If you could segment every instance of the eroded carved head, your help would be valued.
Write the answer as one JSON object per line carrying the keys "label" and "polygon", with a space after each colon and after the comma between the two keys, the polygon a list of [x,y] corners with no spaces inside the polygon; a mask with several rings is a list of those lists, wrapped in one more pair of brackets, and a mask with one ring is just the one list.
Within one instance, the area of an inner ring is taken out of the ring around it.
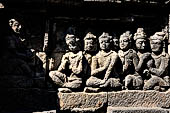
{"label": "eroded carved head", "polygon": [[9,26],[11,26],[12,30],[16,33],[20,33],[21,28],[21,24],[15,19],[10,19],[9,22]]}
{"label": "eroded carved head", "polygon": [[146,46],[146,36],[147,38],[145,31],[144,33],[144,29],[142,28],[138,28],[136,33],[134,35],[134,37],[133,37],[136,42],[136,48],[139,50],[144,50]]}
{"label": "eroded carved head", "polygon": [[79,38],[72,34],[67,34],[65,38],[66,42],[66,44],[67,44],[70,51],[76,51],[80,50],[79,45]]}
{"label": "eroded carved head", "polygon": [[119,41],[119,43],[120,49],[125,50],[130,48],[131,44],[132,33],[131,35],[129,31],[127,31],[121,35]]}
{"label": "eroded carved head", "polygon": [[87,51],[96,51],[97,49],[97,45],[96,40],[97,40],[95,35],[93,35],[90,31],[89,34],[88,32],[84,38],[84,50]]}
{"label": "eroded carved head", "polygon": [[103,33],[99,38],[100,49],[103,50],[109,50],[110,48],[111,43],[112,39],[112,36],[109,36],[109,33],[107,33],[103,32]]}
{"label": "eroded carved head", "polygon": [[164,32],[157,32],[152,36],[150,38],[150,44],[152,52],[158,52],[162,51],[164,38],[165,34]]}

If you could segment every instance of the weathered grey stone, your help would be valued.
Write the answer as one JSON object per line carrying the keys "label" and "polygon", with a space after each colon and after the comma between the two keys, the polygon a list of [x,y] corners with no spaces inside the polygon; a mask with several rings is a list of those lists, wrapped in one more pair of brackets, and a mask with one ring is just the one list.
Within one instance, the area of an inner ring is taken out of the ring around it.
{"label": "weathered grey stone", "polygon": [[37,56],[36,63],[37,64],[36,67],[36,73],[40,75],[45,75],[46,65],[46,61],[47,63],[46,58],[47,56],[45,52],[37,52],[36,55]]}
{"label": "weathered grey stone", "polygon": [[51,110],[47,111],[37,112],[32,112],[35,113],[56,113],[56,110]]}
{"label": "weathered grey stone", "polygon": [[160,108],[152,108],[138,107],[108,107],[107,109],[107,113],[169,113],[168,110]]}
{"label": "weathered grey stone", "polygon": [[[101,49],[96,55],[92,57],[91,72],[91,77],[86,81],[86,85],[90,87],[98,87],[103,88],[110,87],[117,88],[121,87],[122,84],[120,82],[119,75],[116,70],[116,65],[118,60],[118,56],[116,52],[111,50],[110,47],[111,49],[112,36],[109,35],[109,33],[102,32],[104,33],[99,37],[99,41],[100,49]],[[104,61],[106,62],[103,62]]]}
{"label": "weathered grey stone", "polygon": [[107,104],[107,94],[106,92],[96,93],[87,93],[79,92],[77,93],[58,93],[60,108],[60,110],[74,110],[72,109],[76,110],[81,109],[87,110],[88,108],[89,110],[92,109],[97,109],[101,108]]}
{"label": "weathered grey stone", "polygon": [[68,88],[58,88],[58,91],[62,93],[71,93],[72,91]]}
{"label": "weathered grey stone", "polygon": [[106,109],[105,111],[104,109],[99,107],[100,108],[75,108],[71,110],[71,112],[76,113],[106,113]]}
{"label": "weathered grey stone", "polygon": [[138,60],[136,51],[132,48],[132,33],[131,35],[130,31],[127,31],[121,35],[119,40],[120,50],[118,52],[119,57],[121,60],[123,68],[122,73],[123,78],[122,78],[124,82],[124,87],[127,89],[142,89],[143,81],[141,76],[137,73],[136,72],[136,68],[138,64]]}
{"label": "weathered grey stone", "polygon": [[52,53],[51,58],[49,60],[49,68],[50,72],[52,70],[57,70],[61,62],[62,56],[65,54],[63,53]]}
{"label": "weathered grey stone", "polygon": [[99,88],[95,88],[89,87],[85,87],[84,90],[84,92],[91,93],[97,93],[101,91],[103,91]]}
{"label": "weathered grey stone", "polygon": [[160,92],[152,90],[148,91],[141,91],[137,90],[135,91],[131,90],[133,91],[128,91],[112,92],[108,92],[108,106],[115,107],[152,107],[169,108],[170,106],[170,93],[169,91],[165,92]]}
{"label": "weathered grey stone", "polygon": [[144,85],[144,89],[156,89],[154,88],[159,87],[161,88],[157,88],[157,89],[162,91],[166,89],[162,87],[170,87],[170,78],[168,73],[169,63],[169,58],[170,58],[168,54],[164,51],[163,46],[164,46],[164,42],[166,35],[164,32],[157,32],[152,36],[150,38],[150,46],[152,51],[151,55],[154,60],[154,64],[150,65],[152,64],[149,65],[150,69],[149,67],[149,73],[151,73],[151,77],[149,79]]}
{"label": "weathered grey stone", "polygon": [[49,75],[54,83],[59,87],[69,88],[73,89],[77,89],[81,88],[82,83],[82,79],[83,65],[82,66],[83,53],[84,52],[80,51],[79,42],[79,38],[77,36],[73,35],[67,34],[65,38],[69,49],[69,53],[68,51],[62,58],[61,63],[57,70],[49,72]]}

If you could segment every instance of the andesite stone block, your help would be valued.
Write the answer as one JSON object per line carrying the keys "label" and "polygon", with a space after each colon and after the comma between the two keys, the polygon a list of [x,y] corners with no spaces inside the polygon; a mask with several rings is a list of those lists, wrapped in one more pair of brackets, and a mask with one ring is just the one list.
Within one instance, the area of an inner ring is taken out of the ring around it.
{"label": "andesite stone block", "polygon": [[72,93],[58,93],[60,108],[60,110],[70,110],[74,109],[76,111],[77,108],[83,109],[85,110],[90,108],[95,109],[99,109],[103,107],[107,104],[107,92],[95,93],[90,93],[78,92],[74,92]]}
{"label": "andesite stone block", "polygon": [[152,90],[147,91],[133,90],[129,90],[125,91],[113,92],[108,92],[108,106],[117,107],[151,107],[168,108],[170,107],[170,91],[162,92],[160,92]]}
{"label": "andesite stone block", "polygon": [[107,113],[169,113],[169,110],[160,108],[152,108],[138,107],[108,107],[107,109]]}
{"label": "andesite stone block", "polygon": [[161,92],[153,90],[144,91],[140,90],[127,90],[123,91],[119,91],[115,92],[116,91],[111,92],[107,92],[91,93],[79,92],[65,93],[59,92],[58,95],[59,103],[61,112],[62,111],[66,111],[82,113],[90,113],[88,112],[102,113],[107,111],[107,113],[169,113],[170,103],[170,92],[169,90],[165,92]]}

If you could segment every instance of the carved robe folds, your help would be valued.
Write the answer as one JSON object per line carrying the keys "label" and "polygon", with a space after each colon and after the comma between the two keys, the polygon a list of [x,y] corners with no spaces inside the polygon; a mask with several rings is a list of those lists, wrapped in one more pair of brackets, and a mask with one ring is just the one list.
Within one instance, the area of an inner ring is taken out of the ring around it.
{"label": "carved robe folds", "polygon": [[57,71],[51,71],[50,74],[49,74],[52,79],[55,83],[57,85],[60,87],[75,88],[80,88],[82,83],[82,79],[81,76],[83,67],[82,66],[82,60],[83,54],[80,50],[78,53],[69,52],[64,55],[63,55],[61,63]]}
{"label": "carved robe folds", "polygon": [[87,79],[86,85],[92,87],[119,87],[121,86],[119,76],[117,72],[116,71],[116,65],[118,58],[118,57],[117,53],[113,51],[107,52],[105,52],[101,50],[102,51],[99,51],[97,55],[92,58],[91,76],[88,80]]}
{"label": "carved robe folds", "polygon": [[170,85],[170,77],[168,75],[168,70],[169,60],[169,56],[168,54],[163,52],[162,54],[158,55],[156,55],[152,54],[152,58],[153,58],[155,63],[154,64],[152,67],[150,67],[149,71],[151,75],[151,78],[145,83],[144,87],[145,91],[147,89],[154,89],[155,86],[166,87],[164,86],[169,87]]}
{"label": "carved robe folds", "polygon": [[136,69],[138,62],[138,58],[136,53],[137,52],[132,49],[128,49],[130,50],[123,52],[125,51],[119,50],[118,54],[122,62],[123,68],[123,72],[122,74],[124,78],[125,76],[124,82],[126,90],[127,89],[141,89],[143,84],[143,81],[141,76],[137,73],[136,74]]}

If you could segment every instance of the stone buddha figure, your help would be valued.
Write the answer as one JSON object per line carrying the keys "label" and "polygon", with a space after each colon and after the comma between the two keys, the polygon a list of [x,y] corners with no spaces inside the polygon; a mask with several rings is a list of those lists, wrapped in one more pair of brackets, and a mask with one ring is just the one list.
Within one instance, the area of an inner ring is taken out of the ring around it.
{"label": "stone buddha figure", "polygon": [[64,55],[63,55],[60,66],[59,65],[58,69],[50,72],[49,75],[54,82],[58,87],[62,87],[64,88],[60,88],[59,91],[64,92],[71,92],[72,89],[76,89],[76,90],[81,88],[82,82],[82,81],[83,64],[82,63],[83,53],[84,52],[80,51],[79,42],[79,37],[78,39],[75,35],[69,34],[67,34],[65,39],[66,41],[67,47],[68,45],[69,51]]}
{"label": "stone buddha figure", "polygon": [[154,60],[154,64],[150,63],[148,64],[149,70],[149,72],[151,75],[150,79],[144,84],[144,90],[153,89],[163,91],[167,88],[169,88],[170,84],[170,82],[168,74],[169,57],[169,55],[163,51],[163,44],[165,33],[161,32],[157,32],[152,36],[150,38],[150,44],[152,52],[151,55]]}
{"label": "stone buddha figure", "polygon": [[92,57],[91,72],[91,77],[87,80],[86,84],[88,87],[99,88],[120,88],[121,86],[121,85],[118,73],[116,71],[116,65],[118,58],[118,56],[116,52],[111,50],[110,47],[111,42],[112,40],[112,36],[109,36],[109,34],[104,32],[103,33],[99,38],[100,50],[96,55]]}
{"label": "stone buddha figure", "polygon": [[143,82],[142,77],[138,74],[136,72],[136,68],[138,64],[138,59],[137,54],[135,50],[131,49],[131,42],[132,36],[129,31],[124,33],[120,36],[119,44],[120,46],[121,51],[120,49],[118,52],[118,54],[121,60],[123,66],[122,77],[123,81],[125,85],[125,89],[141,89],[143,84]]}

